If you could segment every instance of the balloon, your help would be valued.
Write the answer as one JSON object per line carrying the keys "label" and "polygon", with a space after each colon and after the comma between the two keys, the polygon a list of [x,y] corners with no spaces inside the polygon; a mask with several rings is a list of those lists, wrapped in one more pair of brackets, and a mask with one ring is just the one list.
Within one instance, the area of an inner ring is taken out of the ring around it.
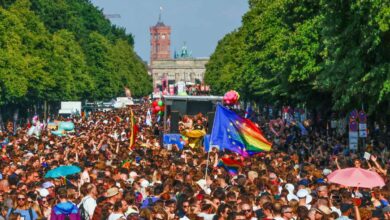
{"label": "balloon", "polygon": [[162,106],[163,104],[164,103],[160,100],[159,102],[158,100],[158,106]]}
{"label": "balloon", "polygon": [[157,112],[161,111],[161,107],[160,106],[156,106],[155,109]]}
{"label": "balloon", "polygon": [[226,93],[225,94],[223,98],[224,103],[228,105],[233,105],[237,103],[239,99],[240,96],[239,96],[238,92],[234,91],[235,90],[231,90]]}
{"label": "balloon", "polygon": [[56,131],[52,131],[51,134],[61,137],[66,135],[65,134],[64,130],[60,130],[60,129]]}
{"label": "balloon", "polygon": [[159,104],[158,103],[157,101],[153,101],[152,104],[153,107],[155,107]]}
{"label": "balloon", "polygon": [[73,122],[60,122],[58,130],[61,130],[70,131],[74,130],[74,126],[75,127]]}
{"label": "balloon", "polygon": [[164,113],[165,112],[160,111],[159,110],[158,115],[162,116]]}

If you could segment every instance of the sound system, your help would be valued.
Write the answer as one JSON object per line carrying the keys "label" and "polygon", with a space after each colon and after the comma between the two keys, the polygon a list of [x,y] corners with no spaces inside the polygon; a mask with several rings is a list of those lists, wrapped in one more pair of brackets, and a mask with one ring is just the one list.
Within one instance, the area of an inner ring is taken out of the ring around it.
{"label": "sound system", "polygon": [[207,125],[207,134],[211,134],[212,128],[213,128],[213,124],[214,120],[215,112],[208,112],[207,115],[208,124]]}
{"label": "sound system", "polygon": [[179,129],[178,124],[180,119],[180,115],[179,111],[171,111],[170,129],[170,133],[179,133]]}

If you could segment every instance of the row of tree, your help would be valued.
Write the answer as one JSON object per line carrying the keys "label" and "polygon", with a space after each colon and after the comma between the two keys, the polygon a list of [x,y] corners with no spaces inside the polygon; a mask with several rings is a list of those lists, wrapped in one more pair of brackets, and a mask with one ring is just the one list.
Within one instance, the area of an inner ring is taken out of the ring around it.
{"label": "row of tree", "polygon": [[233,32],[226,35],[219,43],[207,66],[205,80],[216,94],[221,94],[230,89],[236,89],[247,100],[255,100],[264,103],[280,105],[285,104],[295,105],[303,104],[309,107],[324,110],[342,110],[346,111],[359,107],[363,104],[369,113],[390,114],[390,4],[389,0],[287,0],[249,0],[250,10],[242,17],[242,26]]}
{"label": "row of tree", "polygon": [[148,94],[152,91],[152,83],[145,64],[134,52],[132,35],[126,34],[125,30],[112,25],[104,16],[102,11],[98,9],[88,0],[0,0],[0,107],[6,108],[14,106],[25,107],[45,102],[54,103],[64,100],[99,100],[108,99],[124,94],[124,87],[129,87],[134,96],[142,96]]}

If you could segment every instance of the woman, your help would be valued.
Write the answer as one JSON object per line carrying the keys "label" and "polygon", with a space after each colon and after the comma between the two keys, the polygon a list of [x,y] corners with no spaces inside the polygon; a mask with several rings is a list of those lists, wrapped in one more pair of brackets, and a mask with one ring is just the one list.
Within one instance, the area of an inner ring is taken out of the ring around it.
{"label": "woman", "polygon": [[38,219],[38,215],[35,211],[35,210],[30,207],[28,201],[27,203],[27,198],[25,194],[20,192],[16,198],[17,201],[14,203],[14,207],[9,209],[7,215],[7,219],[9,218],[11,214],[20,214],[21,217],[25,220],[34,220]]}
{"label": "woman", "polygon": [[51,205],[49,203],[48,199],[45,197],[43,198],[39,201],[39,203],[41,211],[42,214],[44,219],[50,220],[51,209]]}

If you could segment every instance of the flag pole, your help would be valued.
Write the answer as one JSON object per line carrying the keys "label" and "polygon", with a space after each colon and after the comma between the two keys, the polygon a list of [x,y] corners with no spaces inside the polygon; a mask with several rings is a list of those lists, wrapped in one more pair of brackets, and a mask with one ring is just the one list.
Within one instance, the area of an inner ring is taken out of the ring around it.
{"label": "flag pole", "polygon": [[218,112],[218,105],[220,104],[217,104],[217,106],[213,121],[213,127],[211,128],[212,130],[210,134],[209,147],[207,155],[207,160],[206,164],[205,177],[204,179],[206,180],[208,174],[208,170],[209,162],[210,151],[212,147],[212,136],[214,125],[215,125],[216,115]]}
{"label": "flag pole", "polygon": [[210,136],[209,147],[207,155],[207,160],[206,164],[205,177],[204,179],[207,180],[208,171],[209,161],[210,154],[211,142],[211,138]]}

